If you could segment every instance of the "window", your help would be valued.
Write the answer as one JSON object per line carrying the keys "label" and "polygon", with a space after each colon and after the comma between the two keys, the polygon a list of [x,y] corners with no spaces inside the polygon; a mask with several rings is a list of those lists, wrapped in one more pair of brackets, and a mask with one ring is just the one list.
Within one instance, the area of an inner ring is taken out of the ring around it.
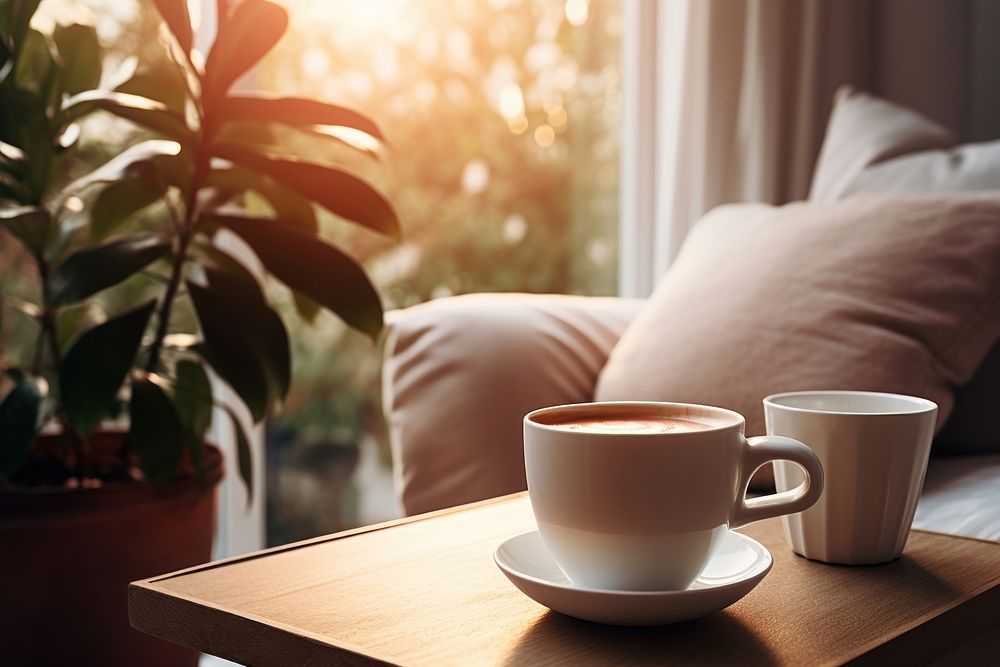
{"label": "window", "polygon": [[[259,74],[262,87],[283,94],[306,93],[361,109],[376,118],[390,142],[381,162],[331,154],[385,188],[404,225],[404,241],[396,246],[328,219],[324,231],[367,264],[389,309],[454,294],[488,291],[519,291],[609,295],[616,293],[619,119],[621,100],[618,53],[622,23],[620,3],[608,0],[297,0],[289,2],[291,30]],[[388,518],[394,511],[388,467],[388,447],[380,418],[378,352],[331,317],[322,316],[310,327],[292,320],[296,365],[293,393],[285,411],[270,422],[267,433],[269,545]]]}

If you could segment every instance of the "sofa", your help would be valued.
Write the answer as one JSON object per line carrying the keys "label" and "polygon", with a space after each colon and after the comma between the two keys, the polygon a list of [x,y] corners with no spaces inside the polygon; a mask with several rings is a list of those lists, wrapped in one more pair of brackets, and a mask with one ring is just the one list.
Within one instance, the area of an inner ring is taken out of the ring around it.
{"label": "sofa", "polygon": [[808,200],[776,208],[758,204],[717,208],[696,225],[677,260],[649,300],[555,295],[481,294],[445,298],[389,314],[384,367],[384,406],[392,448],[396,489],[405,512],[415,514],[526,489],[521,434],[523,414],[538,407],[596,400],[679,400],[729,406],[748,416],[748,436],[764,431],[758,405],[765,391],[805,389],[873,389],[925,395],[941,405],[941,421],[913,527],[1000,542],[1000,431],[988,424],[1000,401],[1000,247],[1000,142],[960,145],[946,129],[912,111],[845,87],[838,93]]}

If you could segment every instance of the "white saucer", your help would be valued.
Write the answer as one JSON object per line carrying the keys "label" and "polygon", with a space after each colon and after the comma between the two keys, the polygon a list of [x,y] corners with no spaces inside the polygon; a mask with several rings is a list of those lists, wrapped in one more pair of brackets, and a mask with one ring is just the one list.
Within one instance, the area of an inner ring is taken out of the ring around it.
{"label": "white saucer", "polygon": [[736,602],[748,593],[766,576],[772,565],[772,556],[764,546],[743,534],[730,531],[722,537],[704,571],[688,589],[683,591],[623,591],[580,588],[571,583],[556,564],[536,530],[506,540],[495,551],[494,560],[511,582],[527,596],[552,610],[581,619],[615,625],[657,625],[691,620],[722,609]]}

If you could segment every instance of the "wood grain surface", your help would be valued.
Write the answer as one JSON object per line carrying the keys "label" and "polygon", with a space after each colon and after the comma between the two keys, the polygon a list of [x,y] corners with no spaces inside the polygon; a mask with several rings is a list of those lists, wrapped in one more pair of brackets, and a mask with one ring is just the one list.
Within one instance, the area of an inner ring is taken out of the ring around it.
{"label": "wood grain surface", "polygon": [[409,665],[758,664],[927,663],[1000,625],[1000,544],[914,531],[901,558],[886,565],[859,567],[825,565],[795,556],[784,542],[780,520],[768,520],[740,529],[766,546],[775,558],[772,571],[752,593],[725,610],[688,623],[650,628],[620,628],[581,621],[554,613],[525,597],[509,583],[493,562],[492,552],[504,539],[535,528],[527,496],[520,494],[385,525],[341,533],[134,583],[129,589],[130,618],[135,628],[216,655],[249,665],[358,664],[375,661]]}

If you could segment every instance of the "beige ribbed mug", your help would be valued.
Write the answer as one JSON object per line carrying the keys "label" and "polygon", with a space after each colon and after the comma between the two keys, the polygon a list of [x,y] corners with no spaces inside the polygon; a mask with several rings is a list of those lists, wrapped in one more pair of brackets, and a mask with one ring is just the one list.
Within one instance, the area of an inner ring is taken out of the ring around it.
{"label": "beige ribbed mug", "polygon": [[[837,564],[873,564],[891,561],[900,555],[907,540],[924,479],[936,421],[937,405],[926,399],[897,394],[854,391],[805,391],[776,394],[763,399],[768,434],[793,438],[806,444],[821,460],[825,475],[825,490],[817,502],[807,510],[782,517],[786,536],[793,551],[810,559]],[[778,492],[798,486],[802,477],[797,467],[775,462],[775,481]]]}

